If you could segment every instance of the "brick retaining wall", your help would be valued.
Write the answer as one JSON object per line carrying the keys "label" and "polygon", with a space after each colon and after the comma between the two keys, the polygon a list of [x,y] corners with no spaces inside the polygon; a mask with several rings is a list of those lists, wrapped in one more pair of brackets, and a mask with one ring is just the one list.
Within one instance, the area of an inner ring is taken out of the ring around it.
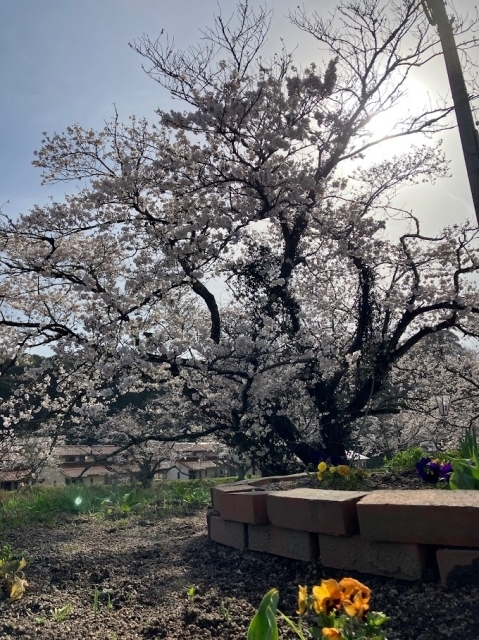
{"label": "brick retaining wall", "polygon": [[304,473],[293,476],[278,476],[211,487],[213,509],[207,511],[208,533],[211,540],[238,549],[262,552],[310,562],[319,556],[324,567],[361,572],[416,581],[431,571],[438,571],[443,585],[447,586],[448,577],[455,567],[470,565],[479,558],[479,491],[394,490],[365,492],[297,488],[284,491],[265,491],[261,485],[307,476]]}

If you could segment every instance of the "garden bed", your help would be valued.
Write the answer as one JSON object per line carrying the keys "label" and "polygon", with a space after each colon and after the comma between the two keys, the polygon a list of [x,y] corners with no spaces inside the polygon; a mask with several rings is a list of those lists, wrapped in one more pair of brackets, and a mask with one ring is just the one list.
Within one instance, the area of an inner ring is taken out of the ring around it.
{"label": "garden bed", "polygon": [[[293,617],[297,606],[297,584],[315,585],[323,578],[342,578],[346,572],[322,567],[319,560],[308,563],[248,551],[243,553],[208,541],[204,510],[164,518],[160,511],[152,510],[114,522],[87,516],[69,518],[57,526],[33,525],[3,532],[0,540],[25,553],[30,561],[26,573],[30,585],[23,599],[13,603],[2,601],[0,605],[0,637],[5,640],[200,640],[245,640],[249,622],[265,593],[273,586],[280,590],[280,609]],[[371,603],[374,609],[387,612],[393,618],[387,628],[388,640],[444,640],[455,637],[464,640],[478,640],[477,604],[479,597],[479,570],[470,575],[458,575],[453,589],[446,593],[439,583],[431,582],[410,582],[351,573],[365,582],[373,591]],[[102,599],[95,617],[93,602],[95,585],[100,591],[111,590],[111,612]],[[51,609],[62,609],[69,601],[72,605],[71,613],[61,622],[53,618]],[[296,636],[280,621],[281,640],[294,640]],[[187,590],[196,586],[195,594],[188,599]]]}
{"label": "garden bed", "polygon": [[[418,476],[416,470],[395,472],[387,471],[379,471],[367,472],[366,476],[358,482],[354,490],[369,491],[385,489],[400,489],[404,490],[425,489],[437,489],[439,485],[427,484]],[[263,490],[270,491],[274,491],[289,490],[295,488],[309,488],[320,489],[325,487],[318,480],[314,474],[309,474],[302,477],[295,477],[291,480],[286,479],[278,482],[273,482],[265,483],[260,485]],[[340,490],[348,490],[347,480],[340,486],[334,488]]]}
{"label": "garden bed", "polygon": [[[289,477],[274,477],[212,488],[213,509],[207,515],[210,539],[237,549],[277,555],[311,563],[319,557],[323,567],[374,574],[407,580],[440,579],[444,587],[448,585],[456,567],[473,566],[479,561],[479,492],[471,491],[432,490],[430,485],[420,483],[420,489],[414,489],[416,479],[406,474],[400,474],[411,482],[408,489],[390,489],[366,490],[366,478],[355,491],[321,489],[317,479],[303,474]],[[327,478],[347,487],[349,478]],[[377,474],[380,482],[394,474]]]}

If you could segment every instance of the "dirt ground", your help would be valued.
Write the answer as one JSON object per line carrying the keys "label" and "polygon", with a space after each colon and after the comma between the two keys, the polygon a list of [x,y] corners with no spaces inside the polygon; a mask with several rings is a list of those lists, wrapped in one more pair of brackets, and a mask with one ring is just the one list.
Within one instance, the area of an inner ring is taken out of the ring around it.
{"label": "dirt ground", "polygon": [[[204,509],[179,516],[165,517],[153,508],[145,514],[116,521],[77,516],[56,526],[39,526],[0,534],[0,544],[8,543],[15,549],[24,553],[29,562],[25,572],[30,585],[24,598],[16,602],[0,601],[0,639],[129,640],[138,639],[199,640],[204,639],[245,640],[249,622],[264,594],[273,586],[280,590],[280,610],[294,616],[298,584],[311,586],[324,577],[343,578],[341,573],[315,565],[249,552],[243,553],[208,541]],[[393,617],[388,629],[388,640],[440,640],[445,639],[478,640],[479,571],[459,576],[455,587],[447,592],[436,581],[412,583],[354,574],[373,589],[372,609],[384,611]],[[294,639],[291,631],[280,626],[283,640]],[[70,603],[71,611],[64,618],[58,611]],[[95,613],[94,598],[95,586],[100,594]],[[187,590],[194,585],[196,594],[188,598]]]}

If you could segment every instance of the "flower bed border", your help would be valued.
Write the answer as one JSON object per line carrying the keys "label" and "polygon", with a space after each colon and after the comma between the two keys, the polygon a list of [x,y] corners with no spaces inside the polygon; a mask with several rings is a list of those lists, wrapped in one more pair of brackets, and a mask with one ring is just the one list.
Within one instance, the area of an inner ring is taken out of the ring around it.
{"label": "flower bed border", "polygon": [[241,550],[255,551],[310,562],[319,557],[323,567],[354,571],[415,581],[438,572],[443,586],[447,586],[452,571],[458,566],[467,566],[479,559],[479,491],[382,490],[365,492],[357,491],[341,491],[301,488],[281,491],[263,490],[263,485],[307,477],[306,473],[287,476],[275,476],[211,487],[212,507],[207,513],[208,535],[211,540]]}

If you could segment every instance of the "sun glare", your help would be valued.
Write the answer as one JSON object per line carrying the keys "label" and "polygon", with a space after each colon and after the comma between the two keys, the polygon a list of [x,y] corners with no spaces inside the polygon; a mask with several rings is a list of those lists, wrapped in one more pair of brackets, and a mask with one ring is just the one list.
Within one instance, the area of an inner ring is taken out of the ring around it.
{"label": "sun glare", "polygon": [[[410,80],[408,93],[394,107],[375,116],[368,125],[367,129],[371,134],[371,141],[378,140],[387,136],[394,136],[404,129],[402,122],[411,116],[417,116],[430,108],[430,97],[426,88],[422,83]],[[418,134],[412,134],[388,140],[376,146],[369,148],[365,151],[365,160],[371,162],[377,162],[408,151],[412,145],[423,143],[424,139]]]}

